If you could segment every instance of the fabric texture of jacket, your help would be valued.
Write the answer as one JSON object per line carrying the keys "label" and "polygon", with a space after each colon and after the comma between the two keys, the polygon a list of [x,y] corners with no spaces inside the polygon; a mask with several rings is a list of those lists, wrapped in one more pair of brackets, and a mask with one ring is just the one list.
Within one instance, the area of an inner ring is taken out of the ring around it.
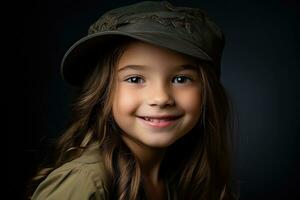
{"label": "fabric texture of jacket", "polygon": [[[108,191],[106,185],[106,174],[104,165],[99,152],[98,145],[93,144],[78,158],[66,163],[60,167],[51,172],[44,181],[42,181],[35,191],[32,197],[32,200],[99,200],[108,200]],[[171,195],[170,189],[168,184],[166,183],[167,192],[168,200],[175,199]]]}

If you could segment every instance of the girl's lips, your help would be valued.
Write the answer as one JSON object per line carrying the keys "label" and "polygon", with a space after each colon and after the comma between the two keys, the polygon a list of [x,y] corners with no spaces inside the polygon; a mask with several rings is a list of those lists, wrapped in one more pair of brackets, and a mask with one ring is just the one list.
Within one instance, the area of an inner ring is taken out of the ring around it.
{"label": "girl's lips", "polygon": [[172,125],[176,123],[176,122],[180,117],[181,116],[175,117],[171,117],[167,116],[169,117],[161,117],[157,118],[149,117],[138,117],[138,118],[143,121],[142,122],[151,127],[156,128],[164,128]]}

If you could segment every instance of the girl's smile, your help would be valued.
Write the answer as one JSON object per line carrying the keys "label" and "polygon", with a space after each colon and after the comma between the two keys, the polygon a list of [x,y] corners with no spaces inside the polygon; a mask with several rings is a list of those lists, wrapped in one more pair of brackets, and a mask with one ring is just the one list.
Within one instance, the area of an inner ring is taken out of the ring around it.
{"label": "girl's smile", "polygon": [[131,142],[138,142],[149,147],[158,148],[165,148],[172,144],[191,130],[199,120],[201,111],[201,87],[197,63],[191,58],[173,51],[139,41],[134,41],[128,45],[121,57],[117,65],[116,84],[112,107],[114,119],[125,135],[132,139]]}
{"label": "girl's smile", "polygon": [[154,128],[162,128],[169,127],[173,125],[179,120],[181,116],[171,115],[166,115],[162,116],[153,116],[141,117],[137,117],[141,119],[142,123],[144,123],[148,126]]}

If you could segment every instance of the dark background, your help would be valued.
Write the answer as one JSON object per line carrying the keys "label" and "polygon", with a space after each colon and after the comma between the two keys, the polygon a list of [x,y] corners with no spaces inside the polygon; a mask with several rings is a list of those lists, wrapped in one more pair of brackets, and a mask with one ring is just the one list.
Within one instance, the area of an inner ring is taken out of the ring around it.
{"label": "dark background", "polygon": [[[295,199],[299,198],[300,161],[298,144],[300,139],[299,115],[300,101],[298,77],[300,73],[299,58],[299,24],[300,14],[299,3],[295,0],[252,1],[240,0],[197,0],[169,1],[177,5],[199,7],[205,9],[224,31],[227,40],[222,65],[222,82],[231,95],[237,118],[237,131],[239,135],[236,146],[236,172],[239,183],[242,200],[278,199]],[[4,175],[5,190],[12,199],[24,199],[25,184],[35,171],[38,164],[45,159],[49,145],[61,132],[69,117],[71,98],[77,91],[61,79],[59,65],[64,52],[76,41],[86,35],[88,26],[98,18],[105,11],[116,7],[133,3],[138,1],[65,0],[37,1],[29,0],[18,2],[14,1],[8,13],[1,19],[7,22],[7,28],[1,32],[11,37],[2,37],[4,56],[9,61],[2,64],[2,104],[4,119],[2,139]]]}

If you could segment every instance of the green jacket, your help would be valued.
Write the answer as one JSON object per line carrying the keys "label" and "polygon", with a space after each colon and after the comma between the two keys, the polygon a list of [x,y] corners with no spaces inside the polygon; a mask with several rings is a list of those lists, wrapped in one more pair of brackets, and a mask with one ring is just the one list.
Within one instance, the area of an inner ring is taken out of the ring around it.
{"label": "green jacket", "polygon": [[[51,172],[48,176],[37,188],[33,195],[32,199],[35,200],[108,200],[107,194],[107,190],[105,176],[105,169],[98,150],[97,145],[93,145],[85,151],[80,157],[65,164]],[[168,200],[171,200],[170,191],[167,183]]]}

